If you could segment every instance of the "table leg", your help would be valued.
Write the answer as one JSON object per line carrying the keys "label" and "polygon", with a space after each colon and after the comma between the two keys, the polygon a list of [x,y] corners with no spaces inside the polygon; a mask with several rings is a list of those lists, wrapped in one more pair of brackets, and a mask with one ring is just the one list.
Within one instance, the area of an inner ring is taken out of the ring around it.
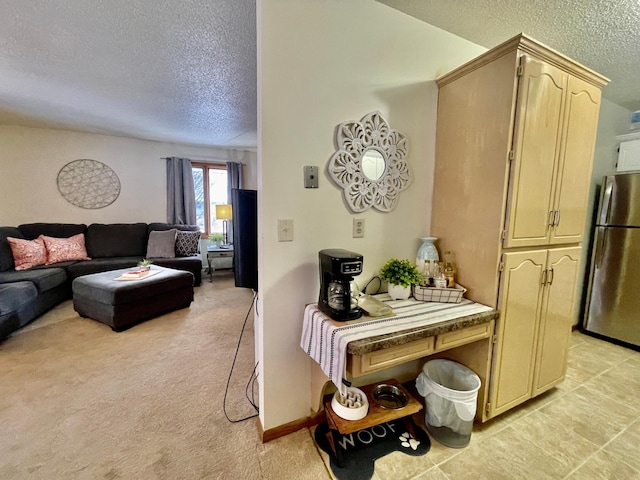
{"label": "table leg", "polygon": [[334,458],[338,467],[343,468],[344,466],[344,458],[342,450],[337,446],[337,438],[336,440],[337,431],[333,429],[329,428],[326,434],[327,439],[333,453]]}
{"label": "table leg", "polygon": [[208,271],[210,279],[210,283],[212,283],[213,279],[213,273],[212,258],[208,256],[207,255]]}

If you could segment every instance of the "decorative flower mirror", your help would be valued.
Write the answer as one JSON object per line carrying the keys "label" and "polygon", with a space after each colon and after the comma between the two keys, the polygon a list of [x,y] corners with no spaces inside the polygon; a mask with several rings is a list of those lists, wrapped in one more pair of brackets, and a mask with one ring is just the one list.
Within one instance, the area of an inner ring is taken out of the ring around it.
{"label": "decorative flower mirror", "polygon": [[365,211],[372,207],[383,212],[388,212],[394,209],[397,203],[399,192],[407,188],[412,180],[411,172],[405,158],[408,152],[408,141],[403,134],[390,128],[387,122],[378,111],[367,115],[359,122],[344,122],[337,127],[336,138],[337,150],[330,159],[328,166],[328,172],[335,183],[342,188],[345,201],[351,210],[356,213]]}

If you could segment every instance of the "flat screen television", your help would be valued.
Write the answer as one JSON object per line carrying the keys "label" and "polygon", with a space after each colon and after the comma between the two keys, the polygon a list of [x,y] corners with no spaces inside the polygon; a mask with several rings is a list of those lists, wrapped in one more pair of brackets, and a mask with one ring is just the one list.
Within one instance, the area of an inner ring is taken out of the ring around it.
{"label": "flat screen television", "polygon": [[244,189],[232,189],[232,214],[234,257],[234,267],[235,287],[244,287],[258,291],[258,240],[257,217],[257,191]]}

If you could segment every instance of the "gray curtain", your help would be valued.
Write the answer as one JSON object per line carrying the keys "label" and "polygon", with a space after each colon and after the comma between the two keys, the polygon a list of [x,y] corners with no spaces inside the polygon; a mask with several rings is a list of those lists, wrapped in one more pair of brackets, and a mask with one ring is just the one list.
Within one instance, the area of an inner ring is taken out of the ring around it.
{"label": "gray curtain", "polygon": [[228,203],[231,204],[231,190],[234,188],[243,188],[242,171],[242,164],[234,162],[227,162],[228,184]]}
{"label": "gray curtain", "polygon": [[[234,188],[243,188],[242,171],[242,164],[234,162],[227,162],[226,164],[227,168],[228,182],[227,181],[228,187],[228,203],[231,204],[231,190]],[[233,222],[229,222],[228,235],[231,243],[233,243],[234,234],[233,229]]]}
{"label": "gray curtain", "polygon": [[173,157],[166,158],[167,174],[167,223],[171,224],[196,225],[196,209],[195,192],[191,162],[189,159]]}

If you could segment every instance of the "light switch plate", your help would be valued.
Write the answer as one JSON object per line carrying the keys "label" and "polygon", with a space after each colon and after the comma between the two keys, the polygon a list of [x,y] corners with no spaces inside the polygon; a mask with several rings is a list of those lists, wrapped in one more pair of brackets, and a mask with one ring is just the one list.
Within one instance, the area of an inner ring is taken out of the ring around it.
{"label": "light switch plate", "polygon": [[304,188],[318,188],[318,166],[304,166]]}
{"label": "light switch plate", "polygon": [[289,241],[293,241],[294,238],[293,221],[292,219],[278,219],[278,241],[281,242]]}

